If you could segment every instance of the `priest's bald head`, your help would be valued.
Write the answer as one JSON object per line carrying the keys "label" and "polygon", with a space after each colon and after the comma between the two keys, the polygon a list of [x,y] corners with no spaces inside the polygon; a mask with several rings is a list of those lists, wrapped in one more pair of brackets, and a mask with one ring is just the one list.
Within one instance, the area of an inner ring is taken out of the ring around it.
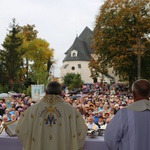
{"label": "priest's bald head", "polygon": [[132,86],[132,90],[134,99],[134,101],[136,101],[140,100],[145,99],[149,100],[150,92],[150,84],[148,80],[144,79],[140,79],[136,81],[135,81]]}
{"label": "priest's bald head", "polygon": [[62,91],[62,87],[61,86],[58,82],[54,81],[49,82],[46,86],[46,94],[52,94],[57,95],[61,95]]}

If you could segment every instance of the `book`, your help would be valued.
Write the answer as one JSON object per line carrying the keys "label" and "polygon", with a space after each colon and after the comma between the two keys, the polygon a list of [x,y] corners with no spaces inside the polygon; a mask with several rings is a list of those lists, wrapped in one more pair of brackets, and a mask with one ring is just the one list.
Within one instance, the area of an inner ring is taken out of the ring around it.
{"label": "book", "polygon": [[16,133],[16,127],[18,123],[18,120],[14,120],[16,121],[12,121],[5,123],[3,124],[5,125],[3,125],[5,129],[5,132],[10,136],[17,136]]}

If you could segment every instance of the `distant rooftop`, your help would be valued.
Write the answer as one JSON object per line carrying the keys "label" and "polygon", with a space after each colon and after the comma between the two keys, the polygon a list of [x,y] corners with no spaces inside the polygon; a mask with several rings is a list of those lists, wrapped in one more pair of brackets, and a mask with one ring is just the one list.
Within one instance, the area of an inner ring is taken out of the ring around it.
{"label": "distant rooftop", "polygon": [[[76,37],[73,43],[69,49],[65,52],[66,56],[63,61],[63,62],[68,61],[90,61],[90,55],[92,52],[91,48],[90,47],[93,34],[93,32],[87,27],[86,27],[79,36],[80,37]],[[77,57],[71,57],[71,52],[72,50],[76,50],[78,53]]]}

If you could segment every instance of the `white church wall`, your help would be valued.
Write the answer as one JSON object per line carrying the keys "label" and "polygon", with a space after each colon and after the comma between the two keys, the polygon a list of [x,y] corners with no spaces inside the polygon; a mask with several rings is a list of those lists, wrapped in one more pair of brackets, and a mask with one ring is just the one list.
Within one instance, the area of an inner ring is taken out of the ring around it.
{"label": "white church wall", "polygon": [[[93,79],[90,77],[91,73],[89,68],[88,67],[88,63],[90,62],[86,61],[67,61],[65,62],[64,62],[62,67],[61,68],[61,80],[62,82],[62,78],[68,73],[79,73],[81,76],[82,80],[86,83],[93,83]],[[113,80],[111,78],[105,77],[107,76],[102,77],[102,76],[101,74],[99,78],[97,78],[97,82],[101,82],[102,78],[103,78],[103,82],[111,83]],[[109,75],[114,77],[114,81],[117,82],[119,81],[119,77],[114,75],[113,68],[109,68],[108,71],[108,73]],[[77,65],[81,64],[81,68],[79,68],[79,66]],[[73,69],[74,66],[74,71]]]}
{"label": "white church wall", "polygon": [[82,80],[86,83],[93,83],[93,79],[89,76],[91,75],[90,70],[88,67],[88,63],[90,62],[87,61],[68,61],[64,62],[62,67],[61,68],[61,77],[63,77],[68,73],[79,73],[81,76]]}

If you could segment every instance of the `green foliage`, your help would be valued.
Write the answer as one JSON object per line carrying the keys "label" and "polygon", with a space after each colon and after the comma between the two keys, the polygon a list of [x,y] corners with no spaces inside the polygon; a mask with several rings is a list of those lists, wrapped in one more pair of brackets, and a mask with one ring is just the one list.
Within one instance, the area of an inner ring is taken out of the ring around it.
{"label": "green foliage", "polygon": [[[149,0],[138,0],[140,1],[134,0],[123,0],[125,1],[119,0],[120,1],[112,0],[107,0],[101,8],[99,14],[96,19],[94,31],[93,42],[92,47],[95,53],[98,57],[95,63],[97,63],[101,69],[98,69],[93,66],[95,66],[93,62],[89,65],[97,71],[101,73],[107,69],[113,67],[115,74],[120,76],[120,79],[124,80],[128,80],[129,82],[134,81],[137,77],[137,55],[134,50],[129,50],[130,48],[134,49],[137,48],[137,38],[140,38],[142,43],[141,48],[146,48],[147,50],[150,46],[149,33],[150,35],[150,4]],[[150,78],[150,50],[143,53],[142,58],[142,78]]]}
{"label": "green foliage", "polygon": [[81,75],[79,74],[71,73],[67,73],[63,78],[63,84],[68,87],[69,91],[70,90],[77,88],[81,88],[82,84],[83,84],[83,80],[81,79]]}
{"label": "green foliage", "polygon": [[31,78],[31,80],[32,78],[34,82],[35,81],[39,83],[43,83],[43,84],[47,81],[48,73],[49,75],[48,65],[48,61],[52,60],[53,56],[53,50],[52,50],[48,48],[49,44],[44,40],[37,38],[39,39],[35,39],[29,42],[28,47],[28,60],[29,60],[33,63],[29,64],[29,68],[32,70],[28,70],[28,73]]}
{"label": "green foliage", "polygon": [[22,93],[25,88],[24,83],[22,82],[14,82],[12,85],[14,91],[19,92],[17,93]]}
{"label": "green foliage", "polygon": [[28,26],[19,27],[22,29],[21,36],[25,38],[24,39],[21,49],[22,51],[26,51],[25,52],[23,56],[24,62],[25,69],[24,67],[25,73],[25,75],[27,79],[29,78],[36,83],[42,83],[42,84],[46,83],[49,71],[50,68],[53,63],[52,58],[53,60],[53,49],[50,49],[49,47],[49,43],[43,39],[37,38],[37,30],[33,29],[36,27],[33,25],[26,25]]}
{"label": "green foliage", "polygon": [[37,84],[35,83],[43,84],[47,82],[50,66],[54,63],[53,58],[53,49],[49,49],[49,43],[43,39],[37,38],[37,34],[38,32],[39,31],[35,30],[35,25],[31,25],[27,24],[27,25],[22,27],[16,24],[15,19],[13,19],[13,23],[10,25],[10,29],[2,45],[4,49],[3,48],[0,52],[0,74],[1,72],[0,81],[0,85],[4,86],[8,86],[9,90],[12,90],[20,92],[27,89],[30,84],[28,83],[32,83]]}
{"label": "green foliage", "polygon": [[30,54],[30,50],[28,46],[30,42],[31,41],[37,38],[37,34],[38,32],[39,31],[35,30],[35,25],[31,25],[27,24],[26,26],[19,26],[20,32],[20,37],[24,38],[23,39],[23,42],[20,49],[21,52],[24,53],[23,57],[22,57],[24,60],[24,76],[27,80],[29,78],[28,74],[29,75],[30,64],[29,66],[30,62],[31,61],[33,61],[29,58],[31,57]]}
{"label": "green foliage", "polygon": [[8,86],[6,86],[0,85],[0,92],[3,93],[7,93],[9,91]]}
{"label": "green foliage", "polygon": [[32,81],[36,81],[37,84],[46,84],[47,83],[48,73],[46,70],[47,69],[41,66],[39,68],[35,69],[33,73],[31,74],[35,74],[31,77]]}
{"label": "green foliage", "polygon": [[19,47],[21,46],[22,42],[22,38],[19,37],[18,34],[20,32],[18,26],[15,22],[15,19],[13,19],[13,23],[10,26],[9,34],[6,36],[5,40],[2,45],[4,49],[0,51],[0,55],[1,69],[3,70],[1,70],[3,74],[4,82],[1,79],[1,82],[4,86],[4,84],[8,84],[11,90],[13,90],[13,83],[18,82],[20,79],[21,72],[20,68],[23,62],[22,58],[21,57],[22,54],[19,51]]}
{"label": "green foliage", "polygon": [[29,87],[22,92],[29,96],[31,96],[31,86],[27,86]]}

